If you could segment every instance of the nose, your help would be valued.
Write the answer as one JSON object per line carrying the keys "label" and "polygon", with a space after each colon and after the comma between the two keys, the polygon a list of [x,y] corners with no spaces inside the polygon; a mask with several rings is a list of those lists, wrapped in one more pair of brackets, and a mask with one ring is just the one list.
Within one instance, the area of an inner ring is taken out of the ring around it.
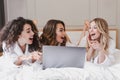
{"label": "nose", "polygon": [[35,34],[32,30],[31,34],[34,35]]}
{"label": "nose", "polygon": [[62,34],[65,35],[66,35],[66,32],[64,30]]}

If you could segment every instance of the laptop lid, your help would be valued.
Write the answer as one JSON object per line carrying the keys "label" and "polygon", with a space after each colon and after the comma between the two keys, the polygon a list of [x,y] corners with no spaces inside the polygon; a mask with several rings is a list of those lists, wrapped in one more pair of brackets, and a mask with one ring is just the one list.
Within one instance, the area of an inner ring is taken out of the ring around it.
{"label": "laptop lid", "polygon": [[84,66],[85,58],[86,48],[84,47],[72,47],[58,46],[43,46],[43,56],[42,61],[43,59],[42,63],[43,61],[43,69],[50,68],[55,68],[68,67],[72,67],[83,68]]}

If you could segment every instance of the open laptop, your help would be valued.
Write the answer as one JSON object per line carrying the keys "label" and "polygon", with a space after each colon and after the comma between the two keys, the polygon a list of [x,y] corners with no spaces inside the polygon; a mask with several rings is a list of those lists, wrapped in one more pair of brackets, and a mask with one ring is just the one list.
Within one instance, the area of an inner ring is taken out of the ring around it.
{"label": "open laptop", "polygon": [[42,60],[43,64],[43,69],[50,68],[59,68],[68,67],[72,67],[83,68],[84,66],[85,59],[86,49],[85,47],[72,47],[58,46],[43,46],[43,56]]}

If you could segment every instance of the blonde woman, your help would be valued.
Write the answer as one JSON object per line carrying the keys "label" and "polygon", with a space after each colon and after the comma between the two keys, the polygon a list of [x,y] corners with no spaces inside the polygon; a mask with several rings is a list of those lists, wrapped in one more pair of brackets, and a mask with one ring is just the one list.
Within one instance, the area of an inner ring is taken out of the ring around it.
{"label": "blonde woman", "polygon": [[[81,38],[78,44],[78,46],[82,46],[81,45],[80,43],[84,43],[82,42],[83,40],[85,44],[86,42],[85,46],[87,47],[87,51],[86,60],[89,61],[90,61],[97,64],[107,65],[111,65],[114,60],[114,56],[113,58],[112,53],[114,53],[115,48],[115,44],[111,37],[109,35],[108,23],[103,19],[101,18],[96,18],[92,20],[92,22],[91,20],[89,24],[88,20],[86,23],[85,21],[85,24],[82,35],[80,36],[85,38]],[[88,35],[85,34],[85,31],[88,30]]]}

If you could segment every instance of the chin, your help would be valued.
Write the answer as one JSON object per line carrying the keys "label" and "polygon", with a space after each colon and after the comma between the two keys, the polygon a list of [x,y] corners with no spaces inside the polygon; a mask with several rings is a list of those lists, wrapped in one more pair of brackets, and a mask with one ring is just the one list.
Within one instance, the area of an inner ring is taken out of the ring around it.
{"label": "chin", "polygon": [[31,41],[27,44],[32,44],[34,42]]}
{"label": "chin", "polygon": [[59,41],[59,43],[63,43],[63,41]]}
{"label": "chin", "polygon": [[93,40],[97,38],[91,38]]}

